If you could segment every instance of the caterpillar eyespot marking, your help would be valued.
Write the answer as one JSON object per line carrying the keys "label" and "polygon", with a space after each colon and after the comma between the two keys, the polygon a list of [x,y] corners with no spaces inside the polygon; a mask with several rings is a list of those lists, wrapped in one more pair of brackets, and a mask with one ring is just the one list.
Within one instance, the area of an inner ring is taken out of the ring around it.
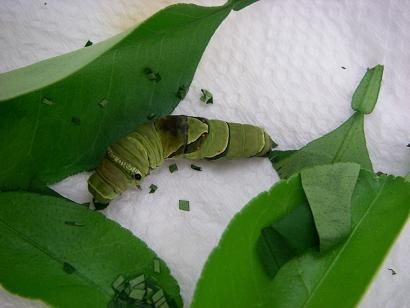
{"label": "caterpillar eyespot marking", "polygon": [[229,159],[234,159],[252,157],[266,157],[276,145],[263,128],[247,124],[242,124],[182,115],[162,117],[139,126],[130,134],[108,147],[105,157],[88,180],[88,188],[94,199],[95,203],[103,205],[118,197],[121,193],[132,187],[138,187],[151,170],[159,167],[168,158],[182,157],[192,160],[199,160],[204,159],[213,160],[222,158]]}

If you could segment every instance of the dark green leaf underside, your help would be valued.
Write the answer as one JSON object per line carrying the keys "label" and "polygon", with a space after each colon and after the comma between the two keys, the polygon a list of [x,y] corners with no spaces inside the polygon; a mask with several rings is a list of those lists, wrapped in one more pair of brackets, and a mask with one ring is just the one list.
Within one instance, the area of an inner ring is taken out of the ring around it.
{"label": "dark green leaf underside", "polygon": [[360,165],[352,163],[336,163],[336,164],[316,166],[317,167],[306,169],[301,171],[301,175],[302,185],[308,201],[318,233],[320,244],[320,251],[324,251],[332,248],[348,237],[351,231],[351,201],[352,197],[360,170]]}
{"label": "dark green leaf underside", "polygon": [[182,301],[179,294],[179,288],[165,264],[161,260],[161,273],[155,273],[152,265],[154,260],[158,258],[142,241],[136,238],[128,231],[98,213],[64,200],[48,196],[20,192],[16,193],[0,193],[0,282],[7,290],[25,297],[41,299],[49,304],[60,307],[106,307],[114,294],[111,284],[119,275],[134,276],[144,273],[146,277],[154,277],[158,279],[158,285],[182,308]]}
{"label": "dark green leaf underside", "polygon": [[262,193],[234,217],[222,237],[220,242],[207,261],[196,289],[192,307],[302,307],[353,307],[358,303],[388,251],[407,219],[410,205],[410,184],[403,179],[385,176],[377,177],[362,169],[352,198],[352,231],[347,239],[334,249],[324,254],[312,251],[306,253],[283,266],[273,280],[267,276],[260,262],[255,248],[258,237],[262,229],[278,219],[284,217],[303,202],[305,198],[299,175],[295,175],[286,181],[281,181],[268,192]]}

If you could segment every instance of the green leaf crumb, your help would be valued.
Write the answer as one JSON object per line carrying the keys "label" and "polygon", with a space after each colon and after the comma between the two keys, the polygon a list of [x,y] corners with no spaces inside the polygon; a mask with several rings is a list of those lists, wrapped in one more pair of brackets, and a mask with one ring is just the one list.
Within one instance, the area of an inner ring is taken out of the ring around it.
{"label": "green leaf crumb", "polygon": [[49,99],[45,97],[42,99],[42,102],[43,104],[48,105],[50,106],[54,104],[54,102]]}
{"label": "green leaf crumb", "polygon": [[191,163],[191,168],[194,170],[198,171],[202,171],[202,167],[192,164]]}
{"label": "green leaf crumb", "polygon": [[152,120],[156,117],[156,114],[154,113],[149,113],[151,114],[147,115],[147,119],[151,121]]}
{"label": "green leaf crumb", "polygon": [[179,87],[176,94],[177,98],[181,99],[180,100],[184,99],[187,93],[187,89],[185,85]]}
{"label": "green leaf crumb", "polygon": [[201,89],[202,94],[200,98],[201,101],[207,104],[213,104],[213,96],[211,92],[205,89]]}
{"label": "green leaf crumb", "polygon": [[153,261],[154,265],[153,263],[154,267],[154,272],[156,273],[160,273],[160,261],[158,259],[154,259]]}
{"label": "green leaf crumb", "polygon": [[190,204],[188,200],[179,200],[179,209],[183,211],[190,211]]}
{"label": "green leaf crumb", "polygon": [[71,263],[65,262],[63,264],[63,268],[64,272],[69,273],[67,274],[71,274],[75,272],[76,271],[75,267],[70,264]]}
{"label": "green leaf crumb", "polygon": [[102,108],[105,108],[108,103],[108,100],[106,99],[104,99],[102,100],[97,104]]}
{"label": "green leaf crumb", "polygon": [[175,163],[170,165],[169,164],[169,169],[170,173],[174,173],[174,172],[178,171],[177,163],[176,165]]}
{"label": "green leaf crumb", "polygon": [[158,72],[154,72],[152,69],[147,67],[147,68],[144,69],[144,73],[149,80],[152,81],[159,82],[161,79],[161,77],[159,73]]}
{"label": "green leaf crumb", "polygon": [[84,224],[79,223],[75,221],[66,221],[64,222],[66,225],[80,227],[84,226]]}
{"label": "green leaf crumb", "polygon": [[76,117],[73,116],[71,120],[72,123],[76,125],[80,125],[81,123],[81,122],[80,118]]}
{"label": "green leaf crumb", "polygon": [[89,40],[88,39],[84,47],[88,47],[93,45],[93,42]]}
{"label": "green leaf crumb", "polygon": [[123,290],[124,290],[125,287],[124,282],[125,284],[125,279],[123,275],[119,275],[116,279],[112,284],[112,288],[117,291],[120,292]]}
{"label": "green leaf crumb", "polygon": [[150,192],[149,190],[150,195],[151,193],[155,193],[158,188],[159,187],[154,184],[152,184],[149,186]]}

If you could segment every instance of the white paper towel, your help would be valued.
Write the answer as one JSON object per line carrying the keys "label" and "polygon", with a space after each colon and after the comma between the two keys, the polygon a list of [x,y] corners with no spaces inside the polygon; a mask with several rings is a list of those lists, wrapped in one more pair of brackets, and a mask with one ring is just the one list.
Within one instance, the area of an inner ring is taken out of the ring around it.
{"label": "white paper towel", "polygon": [[[309,1],[285,0],[263,0],[241,11],[232,13],[217,31],[204,54],[187,97],[178,107],[175,113],[201,116],[253,124],[265,127],[282,149],[298,148],[340,125],[351,113],[350,102],[352,94],[367,67],[380,63],[385,65],[384,79],[378,105],[372,114],[366,117],[365,127],[369,151],[376,170],[403,176],[410,171],[410,150],[406,146],[410,139],[410,1],[354,1],[322,0]],[[231,218],[252,198],[279,180],[267,159],[250,159],[230,162],[200,162],[203,172],[191,170],[188,161],[178,161],[179,172],[170,174],[166,164],[145,180],[142,191],[132,191],[125,193],[106,210],[105,214],[120,223],[141,238],[167,262],[180,285],[185,304],[189,306],[196,283],[204,263]],[[87,40],[97,42],[116,34],[143,20],[159,9],[179,1],[173,0],[111,0],[31,1],[2,0],[0,8],[0,73],[82,47]],[[409,307],[410,269],[406,258],[410,253],[410,226],[408,225],[385,261],[362,302],[361,307]],[[86,183],[87,173],[66,179],[53,188],[79,202],[89,201]],[[0,289],[0,307],[33,306],[33,302],[20,299]],[[204,105],[199,100],[200,88],[208,88],[214,95],[214,105]],[[188,199],[191,203],[191,212],[178,211],[178,199]],[[223,4],[223,0],[199,0],[190,2],[206,5]],[[155,194],[148,194],[148,186],[154,182],[159,188]],[[387,268],[393,268],[397,273],[394,277]]]}

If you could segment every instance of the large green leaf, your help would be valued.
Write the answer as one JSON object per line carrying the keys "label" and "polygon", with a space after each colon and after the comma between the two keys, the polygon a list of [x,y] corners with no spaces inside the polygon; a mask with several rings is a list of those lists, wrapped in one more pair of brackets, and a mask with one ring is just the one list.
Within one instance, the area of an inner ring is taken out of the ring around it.
{"label": "large green leaf", "polygon": [[[134,237],[130,232],[98,213],[63,199],[22,192],[0,193],[0,283],[8,290],[25,297],[41,299],[49,304],[61,307],[106,307],[114,295],[111,285],[120,274],[129,277],[144,273],[146,277],[157,279],[159,285],[166,293],[170,302],[174,302],[178,307],[182,306],[178,285],[171,275],[166,265],[161,261],[161,273],[154,273],[153,261],[156,256],[142,241]],[[71,274],[69,269],[76,269]]]}
{"label": "large green leaf", "polygon": [[[61,56],[50,59],[0,75],[0,142],[0,157],[2,164],[0,171],[0,189],[5,190],[36,188],[52,183],[72,174],[95,167],[104,154],[106,147],[150,117],[170,113],[180,101],[179,88],[189,87],[199,60],[213,33],[232,9],[238,9],[254,1],[229,0],[225,5],[217,7],[204,7],[188,4],[173,5],[159,12],[135,28],[101,43]],[[153,76],[147,76],[146,67],[160,75],[161,81],[151,80]]]}
{"label": "large green leaf", "polygon": [[259,261],[255,247],[262,228],[287,215],[306,200],[301,184],[300,175],[296,175],[285,181],[281,181],[268,192],[264,192],[252,201],[239,213],[233,219],[223,235],[220,242],[207,261],[196,289],[192,307],[353,307],[360,299],[408,217],[410,206],[410,184],[403,179],[390,176],[377,177],[367,171],[361,170],[352,200],[352,231],[346,240],[335,248],[324,254],[316,251],[310,251],[284,265],[272,280],[268,277]]}

